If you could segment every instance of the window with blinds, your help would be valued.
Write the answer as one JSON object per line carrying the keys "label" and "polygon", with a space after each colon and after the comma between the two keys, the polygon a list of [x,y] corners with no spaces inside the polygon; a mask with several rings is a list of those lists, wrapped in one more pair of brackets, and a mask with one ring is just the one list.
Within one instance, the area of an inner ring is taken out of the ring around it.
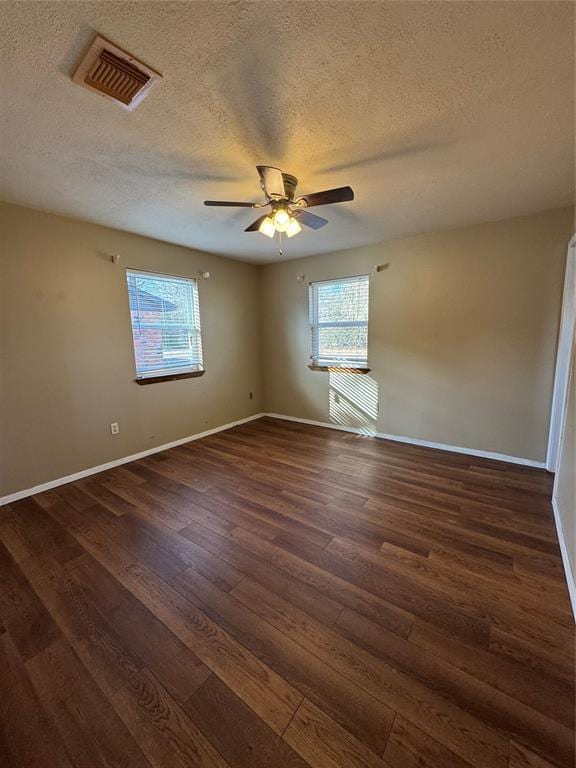
{"label": "window with blinds", "polygon": [[137,378],[141,379],[203,371],[203,367],[197,280],[158,274],[127,270],[127,279]]}
{"label": "window with blinds", "polygon": [[311,363],[318,366],[367,367],[369,278],[365,275],[335,280],[311,283],[309,288],[311,341]]}

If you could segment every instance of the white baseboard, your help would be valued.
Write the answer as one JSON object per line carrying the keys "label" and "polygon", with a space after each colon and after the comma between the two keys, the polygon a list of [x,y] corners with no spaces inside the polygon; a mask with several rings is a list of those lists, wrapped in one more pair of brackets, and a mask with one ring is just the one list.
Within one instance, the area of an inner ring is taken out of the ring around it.
{"label": "white baseboard", "polygon": [[[366,433],[357,428],[279,414],[271,413],[259,413],[252,416],[233,422],[131,455],[127,456],[96,466],[26,489],[16,492],[0,498],[0,506],[53,488],[159,452],[199,439],[266,416],[277,419],[291,421],[358,434],[365,435]],[[538,468],[545,468],[545,463],[496,453],[476,450],[383,433],[370,433],[369,436],[446,451],[465,454]]]}
{"label": "white baseboard", "polygon": [[552,504],[556,529],[562,557],[563,565],[573,613],[576,623],[576,575],[572,570],[570,559],[568,553],[566,542],[562,525],[560,511],[558,506],[557,497],[553,495],[552,500]]}
{"label": "white baseboard", "polygon": [[266,414],[259,413],[249,417],[233,422],[165,444],[131,455],[96,466],[26,489],[16,492],[0,498],[0,506],[16,501],[89,476],[156,453],[191,442],[251,421],[260,418]]}
{"label": "white baseboard", "polygon": [[445,451],[463,454],[537,468],[546,469],[545,462],[538,462],[533,460],[491,452],[438,443],[412,438],[384,433],[374,432],[367,433],[361,429],[330,423],[272,413],[264,413],[265,416],[278,419],[291,421],[368,436]]}

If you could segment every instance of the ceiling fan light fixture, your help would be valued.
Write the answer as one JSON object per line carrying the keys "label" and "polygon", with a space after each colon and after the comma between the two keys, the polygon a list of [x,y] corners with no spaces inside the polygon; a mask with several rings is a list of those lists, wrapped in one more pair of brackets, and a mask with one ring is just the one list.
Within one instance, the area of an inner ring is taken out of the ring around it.
{"label": "ceiling fan light fixture", "polygon": [[268,216],[264,218],[259,227],[259,232],[269,237],[273,237],[276,231],[276,228],[273,219]]}
{"label": "ceiling fan light fixture", "polygon": [[291,217],[288,211],[284,208],[278,208],[273,215],[273,223],[276,231],[281,232],[286,232],[290,226]]}
{"label": "ceiling fan light fixture", "polygon": [[286,230],[286,234],[289,239],[303,230],[302,229],[296,218],[292,217]]}

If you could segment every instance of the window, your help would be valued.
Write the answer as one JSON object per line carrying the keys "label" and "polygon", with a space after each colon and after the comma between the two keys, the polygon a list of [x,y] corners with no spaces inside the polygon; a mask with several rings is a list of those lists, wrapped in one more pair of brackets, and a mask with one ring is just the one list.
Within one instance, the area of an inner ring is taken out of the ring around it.
{"label": "window", "polygon": [[310,283],[310,290],[311,361],[313,365],[323,367],[333,366],[362,368],[367,366],[369,277],[365,275],[337,280]]}
{"label": "window", "polygon": [[141,380],[203,372],[203,367],[197,283],[194,279],[127,270],[128,291],[136,366],[136,378]]}

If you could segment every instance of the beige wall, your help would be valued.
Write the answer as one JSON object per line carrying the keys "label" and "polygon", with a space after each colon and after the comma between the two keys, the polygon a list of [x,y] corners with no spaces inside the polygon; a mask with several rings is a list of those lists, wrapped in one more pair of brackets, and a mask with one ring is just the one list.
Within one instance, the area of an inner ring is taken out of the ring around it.
{"label": "beige wall", "polygon": [[[1,496],[251,415],[262,410],[262,398],[258,312],[259,288],[257,267],[110,229],[0,203],[1,250],[0,255],[0,384]],[[142,386],[136,385],[125,272],[129,267],[195,277],[198,270],[210,270],[211,278],[198,284],[206,372],[204,377]],[[112,437],[108,424],[118,420],[121,434]],[[113,266],[108,255],[121,253],[121,261]]]}
{"label": "beige wall", "polygon": [[[576,590],[576,363],[575,358],[576,352],[573,351],[566,417],[561,452],[559,458],[555,486],[555,492],[557,508],[564,541],[566,545],[572,579],[572,590]],[[576,592],[572,595],[574,611],[576,616]]]}
{"label": "beige wall", "polygon": [[[264,411],[359,427],[374,431],[544,461],[566,246],[573,228],[573,211],[567,209],[259,268],[115,230],[0,203],[0,496],[2,496]],[[134,364],[125,277],[127,267],[191,276],[208,269],[213,277],[199,284],[206,375],[200,378],[143,386],[134,383]],[[368,376],[336,375],[309,371],[307,281],[369,272],[376,263],[389,267],[371,278],[369,360],[372,370]],[[118,420],[121,434],[112,437],[108,424]],[[121,261],[113,266],[108,255],[120,252]],[[305,284],[295,280],[304,272]]]}
{"label": "beige wall", "polygon": [[[262,272],[262,312],[265,401],[268,412],[362,427],[368,430],[539,461],[545,458],[566,247],[573,229],[573,209],[560,209],[539,214],[268,266]],[[369,375],[335,375],[308,370],[309,344],[307,282],[369,272],[381,263],[389,266],[370,279]],[[307,275],[304,283],[296,281],[299,274]],[[319,237],[322,233],[306,233],[307,237]]]}

